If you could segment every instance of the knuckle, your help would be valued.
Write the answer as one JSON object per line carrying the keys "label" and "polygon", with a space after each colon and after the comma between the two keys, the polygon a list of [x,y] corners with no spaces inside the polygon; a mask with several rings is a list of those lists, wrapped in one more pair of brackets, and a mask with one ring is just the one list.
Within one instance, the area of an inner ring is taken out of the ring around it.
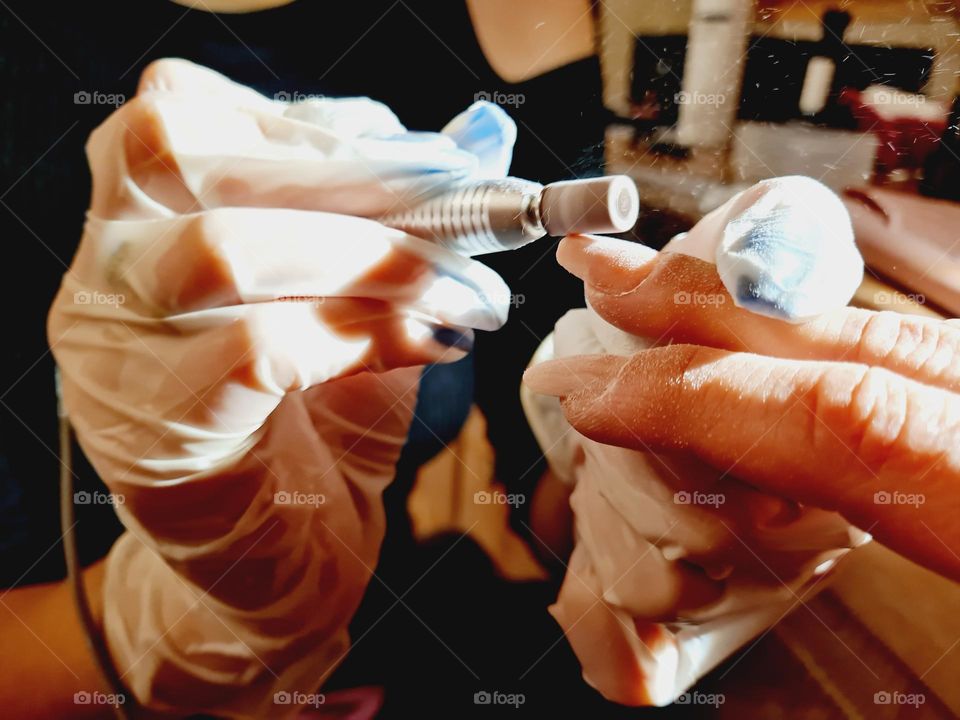
{"label": "knuckle", "polygon": [[215,210],[194,216],[187,220],[169,244],[160,245],[153,263],[148,263],[146,269],[152,276],[153,297],[144,298],[163,314],[172,314],[240,303],[232,268],[223,248],[224,241],[230,236],[230,223],[227,217]]}
{"label": "knuckle", "polygon": [[188,93],[204,93],[217,92],[234,88],[234,83],[214,70],[186,59],[177,57],[169,57],[152,61],[141,73],[137,92],[147,94],[152,92],[169,93],[183,92]]}
{"label": "knuckle", "polygon": [[285,389],[278,386],[278,380],[276,352],[272,352],[268,338],[268,326],[254,311],[232,325],[227,341],[230,351],[224,355],[233,359],[227,374],[231,381],[253,390],[271,392],[281,396]]}
{"label": "knuckle", "polygon": [[132,173],[140,166],[159,163],[172,168],[173,154],[166,134],[162,108],[157,97],[148,94],[135,97],[118,110],[117,119],[124,127],[124,142],[123,146],[128,167]]}
{"label": "knuckle", "polygon": [[892,312],[878,312],[870,315],[860,330],[855,345],[856,362],[872,363],[882,361],[890,356],[897,344],[902,332],[901,325],[901,316]]}
{"label": "knuckle", "polygon": [[185,63],[181,60],[166,58],[161,58],[150,62],[141,73],[138,85],[138,93],[153,90],[165,90],[170,89],[170,81]]}
{"label": "knuckle", "polygon": [[856,361],[868,364],[881,363],[891,357],[898,343],[905,343],[910,341],[909,332],[904,332],[902,316],[897,313],[889,312],[872,313],[860,329],[854,344]]}
{"label": "knuckle", "polygon": [[912,377],[925,376],[940,378],[951,375],[960,344],[960,337],[949,325],[924,319],[905,316],[890,311],[871,315],[861,330],[857,345],[857,356],[861,362],[882,364]]}
{"label": "knuckle", "polygon": [[921,345],[922,349],[914,353],[911,359],[919,374],[941,379],[950,379],[954,384],[956,380],[956,362],[960,349],[960,335],[947,326],[937,322],[921,322],[923,337]]}
{"label": "knuckle", "polygon": [[882,368],[868,367],[832,368],[821,376],[816,389],[817,416],[820,421],[814,429],[820,439],[814,446],[833,450],[828,456],[835,456],[838,444],[843,446],[840,452],[854,469],[867,470],[876,475],[905,452],[902,439],[908,420],[908,391],[904,382],[894,374]]}

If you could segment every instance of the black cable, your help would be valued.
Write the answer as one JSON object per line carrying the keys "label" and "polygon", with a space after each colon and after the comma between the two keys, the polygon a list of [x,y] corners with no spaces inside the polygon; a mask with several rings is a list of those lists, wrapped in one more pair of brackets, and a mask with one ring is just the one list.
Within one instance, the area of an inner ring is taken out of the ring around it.
{"label": "black cable", "polygon": [[59,368],[55,372],[59,437],[60,475],[60,512],[63,531],[63,547],[68,579],[89,647],[93,653],[100,673],[106,685],[111,688],[115,696],[124,698],[124,704],[116,703],[112,706],[115,716],[120,720],[130,720],[136,708],[132,694],[126,690],[114,665],[103,637],[95,622],[83,583],[76,538],[73,487],[72,454],[72,428],[62,401]]}

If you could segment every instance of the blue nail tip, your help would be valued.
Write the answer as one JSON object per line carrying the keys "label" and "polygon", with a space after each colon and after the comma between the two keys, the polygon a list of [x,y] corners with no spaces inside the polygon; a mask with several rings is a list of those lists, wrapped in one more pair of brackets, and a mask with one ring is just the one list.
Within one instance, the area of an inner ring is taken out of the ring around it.
{"label": "blue nail tip", "polygon": [[468,332],[464,332],[456,329],[444,326],[439,326],[433,329],[433,339],[440,344],[449,347],[455,348],[469,353],[473,348],[474,343],[472,335]]}

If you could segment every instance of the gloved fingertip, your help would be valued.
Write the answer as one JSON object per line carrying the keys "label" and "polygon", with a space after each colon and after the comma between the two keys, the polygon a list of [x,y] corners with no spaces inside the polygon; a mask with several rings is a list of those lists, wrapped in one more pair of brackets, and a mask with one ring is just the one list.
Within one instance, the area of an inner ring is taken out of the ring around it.
{"label": "gloved fingertip", "polygon": [[442,134],[451,138],[459,148],[477,157],[479,161],[478,176],[486,178],[501,177],[505,175],[512,159],[512,153],[517,135],[516,124],[502,108],[487,101],[478,101],[448,123],[442,130]]}
{"label": "gloved fingertip", "polygon": [[445,326],[440,325],[434,328],[432,334],[433,341],[447,348],[453,348],[468,354],[473,349],[474,343],[474,334],[470,329]]}
{"label": "gloved fingertip", "polygon": [[442,321],[431,320],[415,312],[403,321],[403,337],[399,343],[382,348],[381,355],[382,364],[387,368],[404,367],[429,364],[443,364],[455,362],[463,358],[473,349],[474,337],[472,330]]}
{"label": "gloved fingertip", "polygon": [[793,322],[803,320],[846,305],[862,279],[863,263],[854,243],[850,220],[842,201],[829,189],[812,178],[793,176],[763,181],[742,194],[733,205],[716,251],[716,264],[719,275],[737,305],[759,314]]}

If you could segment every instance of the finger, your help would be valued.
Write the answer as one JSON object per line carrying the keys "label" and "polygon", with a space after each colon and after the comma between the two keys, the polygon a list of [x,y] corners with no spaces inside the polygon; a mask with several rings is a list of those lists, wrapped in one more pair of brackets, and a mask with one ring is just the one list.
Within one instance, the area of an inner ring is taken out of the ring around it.
{"label": "finger", "polygon": [[[177,318],[166,323],[171,333],[139,333],[149,352],[173,370],[180,380],[188,378],[190,389],[205,393],[207,388],[235,384],[277,396],[364,371],[383,372],[396,368],[458,361],[472,349],[473,335],[469,329],[431,323],[381,301],[340,298],[318,303],[308,302],[266,303],[242,309],[236,314],[237,321],[223,327],[223,316],[205,317],[205,313]],[[142,329],[132,323],[131,332]],[[144,321],[144,330],[152,324]]]}
{"label": "finger", "polygon": [[[50,329],[67,382],[69,406],[87,408],[74,419],[89,449],[105,460],[122,482],[149,485],[158,480],[174,480],[209,468],[212,464],[234,460],[258,440],[263,424],[285,394],[344,377],[460,360],[471,348],[472,334],[467,329],[429,324],[382,303],[340,298],[321,305],[313,303],[263,304],[231,314],[198,313],[168,321],[142,319],[125,322],[77,323],[60,313]],[[129,467],[132,448],[152,446],[151,460]],[[90,429],[119,416],[124,419],[122,432],[95,432]],[[358,408],[349,414],[360,422],[368,413]],[[397,398],[406,395],[402,388],[396,387]],[[387,378],[381,387],[394,386]]]}
{"label": "finger", "polygon": [[[658,470],[660,487],[678,488],[664,499],[662,491],[631,500],[628,494],[605,478],[604,492],[625,517],[648,538],[659,538],[658,545],[682,548],[683,560],[704,569],[709,578],[724,579],[735,569],[737,580],[767,583],[792,582],[813,570],[822,552],[858,545],[860,532],[852,531],[847,521],[837,514],[812,507],[802,507],[790,500],[761,491],[687,453],[673,453],[636,454]],[[652,529],[653,517],[658,517],[666,527]]]}
{"label": "finger", "polygon": [[395,138],[407,132],[395,114],[386,105],[363,97],[357,98],[321,98],[311,97],[287,105],[283,112],[284,116],[312,124],[327,129],[341,137],[350,138],[368,137],[373,138]]}
{"label": "finger", "polygon": [[410,308],[439,323],[493,330],[505,323],[510,292],[495,271],[436,245],[371,221],[342,215],[293,210],[228,208],[170,220],[135,223],[100,223],[96,234],[100,254],[107,255],[111,284],[131,289],[153,315],[164,316],[243,303],[255,303],[284,298],[317,298],[350,297],[375,299]]}
{"label": "finger", "polygon": [[466,110],[458,115],[443,128],[442,133],[456,142],[457,146],[478,157],[479,163],[478,176],[488,178],[499,178],[507,173],[511,161],[517,134],[516,124],[502,108],[489,102],[477,101]]}
{"label": "finger", "polygon": [[[735,569],[738,582],[790,582],[815,568],[819,551],[855,546],[857,538],[846,521],[836,513],[810,507],[799,507],[796,503],[757,490],[688,453],[637,452],[586,441],[584,464],[577,486],[594,483],[608,505],[607,512],[577,513],[578,536],[585,541],[595,536],[609,540],[605,543],[596,542],[591,546],[628,548],[631,534],[655,544],[672,570],[678,561],[691,570],[695,565],[703,580],[724,580]],[[626,596],[648,602],[658,595],[642,582],[658,569],[654,558],[628,552],[603,553],[594,551],[594,564],[606,587],[616,584],[631,588]],[[659,572],[658,589],[674,587],[672,572]],[[629,582],[634,573],[627,571],[635,560],[640,564],[635,585]],[[651,618],[632,605],[637,615]],[[620,519],[627,525],[620,530]]]}
{"label": "finger", "polygon": [[[131,203],[130,192],[137,191],[155,203],[180,213],[206,208],[233,206],[277,207],[333,211],[368,217],[383,216],[399,203],[468,176],[477,166],[477,157],[458,148],[451,139],[438,134],[410,133],[386,137],[353,137],[267,108],[235,105],[211,95],[155,92],[142,94],[120,108],[91,137],[88,152],[94,177],[101,186],[94,195],[93,212],[102,217],[121,217],[115,206],[121,199]],[[117,152],[123,148],[123,163],[118,165]]]}
{"label": "finger", "polygon": [[686,255],[655,252],[642,246],[610,238],[578,236],[565,239],[558,250],[558,261],[585,281],[590,305],[607,321],[635,335],[658,338],[663,342],[688,343],[788,358],[856,362],[885,368],[926,383],[960,391],[960,329],[930,318],[848,308],[836,310],[804,323],[792,324],[765,317],[735,305],[712,264]]}
{"label": "finger", "polygon": [[954,519],[960,508],[960,455],[960,398],[883,370],[856,364],[782,360],[693,346],[677,345],[640,352],[631,358],[590,357],[545,363],[526,371],[525,380],[535,391],[561,396],[566,416],[578,431],[599,442],[640,449],[683,449],[765,491],[835,511],[903,554],[951,576],[960,578],[960,531]]}
{"label": "finger", "polygon": [[657,685],[652,676],[661,661],[671,667],[670,657],[676,653],[675,643],[662,626],[644,621],[635,622],[627,611],[602,601],[600,582],[583,548],[578,545],[574,550],[556,603],[548,609],[561,627],[582,665],[584,680],[607,698],[626,705],[664,704],[673,698],[657,696]]}
{"label": "finger", "polygon": [[604,601],[627,610],[631,615],[648,619],[675,618],[679,612],[700,608],[719,599],[723,591],[723,584],[709,579],[702,570],[686,563],[666,560],[661,550],[635,530],[622,515],[626,507],[614,507],[602,493],[593,475],[584,475],[578,482],[571,499],[571,506],[575,512],[578,541],[589,555],[602,589]]}
{"label": "finger", "polygon": [[689,232],[671,240],[667,250],[696,256],[715,264],[725,286],[737,304],[759,314],[792,321],[813,317],[848,304],[862,279],[863,263],[855,244],[849,216],[843,203],[830,189],[812,178],[801,176],[787,176],[764,180],[731,198],[727,203],[705,217]]}

